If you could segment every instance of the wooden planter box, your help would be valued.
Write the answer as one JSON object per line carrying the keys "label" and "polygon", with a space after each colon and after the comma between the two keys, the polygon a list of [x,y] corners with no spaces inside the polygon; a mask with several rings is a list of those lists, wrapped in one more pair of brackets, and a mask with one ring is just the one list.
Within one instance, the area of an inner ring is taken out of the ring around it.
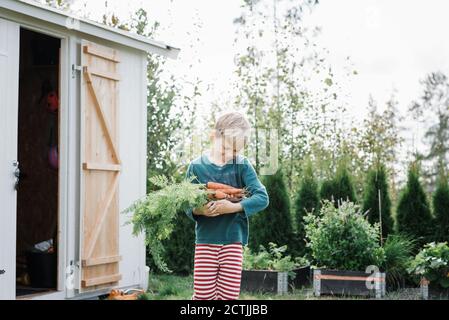
{"label": "wooden planter box", "polygon": [[385,273],[380,272],[372,274],[368,274],[364,272],[354,271],[345,271],[321,269],[313,269],[313,287],[315,296],[328,295],[337,295],[360,296],[382,298],[385,294]]}
{"label": "wooden planter box", "polygon": [[425,300],[431,299],[434,300],[438,300],[442,299],[446,300],[449,299],[449,287],[448,289],[444,289],[437,286],[433,286],[426,278],[422,278],[420,282],[420,288],[421,298]]}
{"label": "wooden planter box", "polygon": [[289,279],[289,286],[295,288],[310,287],[312,284],[312,270],[310,266],[305,266],[292,270],[296,275],[294,279]]}
{"label": "wooden planter box", "polygon": [[266,270],[242,270],[241,289],[248,292],[259,292],[285,294],[292,288],[300,288],[306,286],[310,286],[312,277],[310,265],[292,270],[296,275],[294,279],[288,278],[288,272],[282,272]]}
{"label": "wooden planter box", "polygon": [[242,270],[241,286],[241,290],[244,291],[258,293],[260,292],[265,293],[269,293],[284,294],[288,292],[288,272],[283,272],[264,270]]}

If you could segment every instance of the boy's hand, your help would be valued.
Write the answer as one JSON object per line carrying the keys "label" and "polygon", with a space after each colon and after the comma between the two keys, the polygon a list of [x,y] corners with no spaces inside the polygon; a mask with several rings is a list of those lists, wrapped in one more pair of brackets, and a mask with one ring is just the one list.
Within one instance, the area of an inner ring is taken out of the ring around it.
{"label": "boy's hand", "polygon": [[198,208],[194,208],[193,210],[193,214],[198,215],[206,215],[206,213],[208,210],[208,204],[207,204],[202,207]]}
{"label": "boy's hand", "polygon": [[243,209],[240,203],[234,203],[226,199],[221,200],[213,201],[212,201],[205,205],[209,209],[203,214],[210,217],[212,217],[217,216],[223,214],[235,213],[243,210]]}

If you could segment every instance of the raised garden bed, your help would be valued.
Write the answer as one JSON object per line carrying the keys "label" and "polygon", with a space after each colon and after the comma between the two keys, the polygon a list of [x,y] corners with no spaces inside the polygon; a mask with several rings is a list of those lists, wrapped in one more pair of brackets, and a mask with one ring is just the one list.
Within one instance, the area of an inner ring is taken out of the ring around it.
{"label": "raised garden bed", "polygon": [[336,295],[359,296],[380,298],[385,296],[385,273],[378,272],[372,274],[368,274],[364,272],[354,271],[345,271],[321,269],[313,269],[313,287],[315,296],[328,295]]}
{"label": "raised garden bed", "polygon": [[443,288],[437,285],[433,284],[425,278],[422,278],[420,282],[420,290],[421,298],[425,300],[448,300],[449,298],[449,288]]}
{"label": "raised garden bed", "polygon": [[438,243],[432,242],[425,245],[412,261],[411,266],[408,271],[413,275],[419,277],[420,281],[420,294],[422,299],[431,299],[436,300],[445,299],[449,299],[449,246],[447,242],[442,242]]}
{"label": "raised garden bed", "polygon": [[311,285],[311,269],[308,265],[304,267],[296,268],[290,272],[295,274],[294,278],[289,276],[289,272],[282,272],[269,270],[242,270],[241,290],[249,292],[260,293],[267,293],[286,294],[293,288],[300,288]]}
{"label": "raised garden bed", "polygon": [[305,258],[301,257],[292,258],[291,255],[286,255],[287,246],[285,245],[278,247],[275,243],[269,242],[268,249],[260,244],[258,252],[252,252],[249,247],[245,247],[244,254],[244,262],[241,283],[241,290],[254,293],[267,293],[286,294],[293,288],[299,288],[310,285],[310,270],[309,263]]}
{"label": "raised garden bed", "polygon": [[312,284],[312,270],[310,266],[306,266],[298,268],[297,268],[291,271],[295,273],[295,278],[289,278],[289,285],[294,288],[299,289],[303,287],[310,287]]}
{"label": "raised garden bed", "polygon": [[243,291],[259,293],[269,293],[286,294],[288,291],[288,272],[282,272],[267,270],[242,270],[241,286],[241,290]]}

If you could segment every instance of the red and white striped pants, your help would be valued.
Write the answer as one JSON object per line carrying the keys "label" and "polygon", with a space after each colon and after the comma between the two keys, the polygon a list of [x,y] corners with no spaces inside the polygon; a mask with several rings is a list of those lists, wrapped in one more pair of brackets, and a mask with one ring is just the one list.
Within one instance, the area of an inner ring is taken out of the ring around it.
{"label": "red and white striped pants", "polygon": [[233,243],[229,244],[195,244],[194,272],[194,292],[191,300],[234,300],[239,298],[243,256],[243,247],[241,243]]}

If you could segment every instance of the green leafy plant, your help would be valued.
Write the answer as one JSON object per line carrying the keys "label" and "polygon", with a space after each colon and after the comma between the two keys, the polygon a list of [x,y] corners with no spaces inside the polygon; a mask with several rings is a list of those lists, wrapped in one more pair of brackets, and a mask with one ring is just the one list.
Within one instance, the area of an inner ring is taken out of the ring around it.
{"label": "green leafy plant", "polygon": [[417,254],[411,263],[411,266],[407,269],[411,274],[420,277],[418,278],[425,277],[431,284],[439,286],[443,288],[449,288],[449,247],[447,242],[438,243],[432,242],[425,245],[423,249]]}
{"label": "green leafy plant", "polygon": [[162,271],[167,272],[171,272],[163,258],[164,247],[163,240],[167,239],[173,231],[175,218],[180,211],[184,211],[190,208],[199,207],[207,203],[207,199],[208,193],[203,185],[193,183],[187,180],[178,183],[163,176],[156,176],[149,179],[155,185],[161,189],[148,193],[145,197],[136,201],[121,213],[127,213],[131,212],[133,214],[131,220],[126,224],[132,224],[134,236],[144,231],[146,244],[156,266]]}
{"label": "green leafy plant", "polygon": [[415,242],[409,235],[394,234],[390,234],[386,240],[383,247],[385,258],[384,264],[382,265],[382,269],[386,270],[387,283],[393,287],[398,287],[404,283],[407,273],[407,269],[410,265],[413,255],[413,251],[415,246]]}
{"label": "green leafy plant", "polygon": [[306,225],[306,236],[309,240],[307,245],[311,250],[311,254],[315,264],[319,267],[342,270],[355,270],[353,271],[365,270],[367,266],[373,265],[380,266],[384,263],[385,259],[384,251],[379,244],[378,224],[372,226],[361,213],[358,206],[351,202],[343,201],[339,207],[335,208],[332,202],[328,201],[324,201],[323,206],[318,215],[310,213],[305,217]]}
{"label": "green leafy plant", "polygon": [[[167,267],[174,273],[178,275],[187,275],[193,273],[195,238],[195,223],[183,212],[178,212],[176,217],[174,218],[176,222],[170,236],[161,242],[164,248],[163,259],[166,263]],[[155,264],[152,257],[149,253],[147,256],[147,264],[154,273],[162,272]]]}
{"label": "green leafy plant", "polygon": [[244,253],[243,268],[246,270],[267,270],[284,272],[288,272],[289,276],[293,278],[295,274],[292,270],[300,266],[310,265],[309,263],[304,257],[296,257],[294,260],[291,255],[286,255],[287,245],[284,245],[279,247],[274,243],[270,241],[268,250],[261,244],[257,253],[253,253],[249,247],[245,247]]}

